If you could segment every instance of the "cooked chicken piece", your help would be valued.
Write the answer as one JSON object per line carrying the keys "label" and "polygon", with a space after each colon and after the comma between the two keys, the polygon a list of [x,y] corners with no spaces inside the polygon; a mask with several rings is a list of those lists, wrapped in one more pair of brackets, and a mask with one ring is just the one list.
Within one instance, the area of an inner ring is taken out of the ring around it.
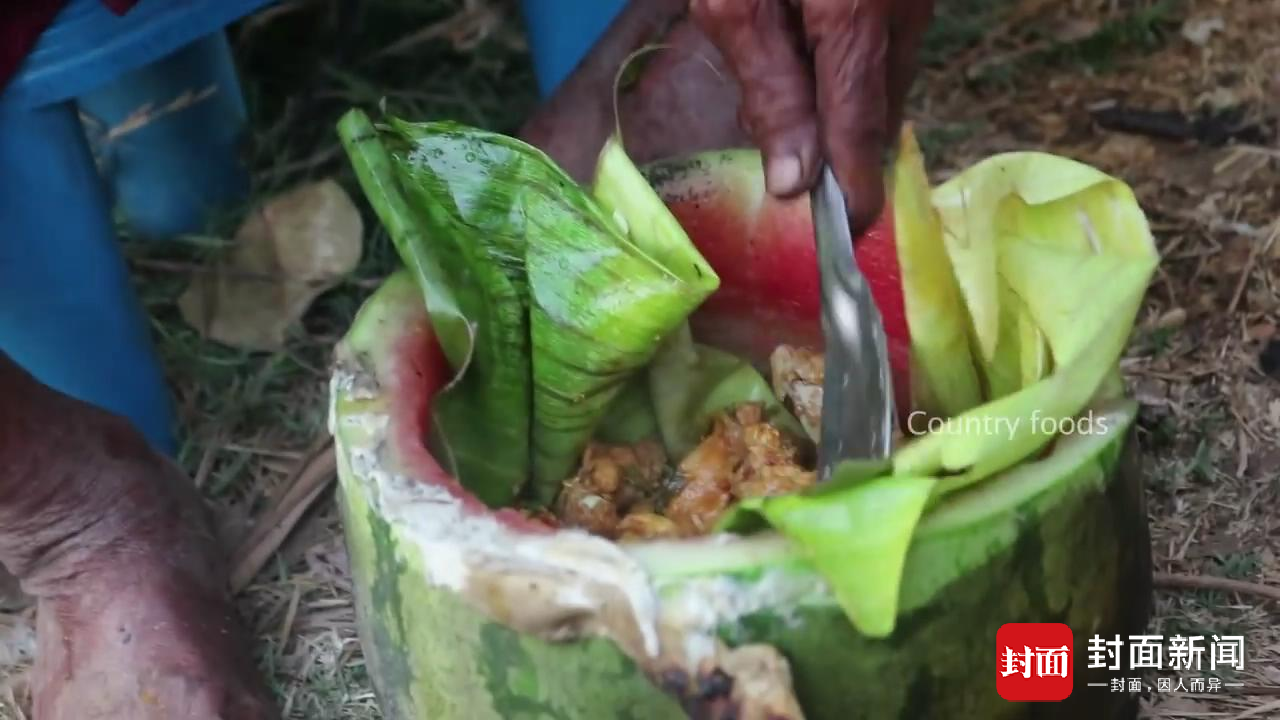
{"label": "cooked chicken piece", "polygon": [[712,432],[681,462],[677,472],[684,481],[684,485],[667,506],[665,514],[677,525],[683,535],[699,534],[710,528],[731,501],[731,479],[736,467],[742,461],[741,427],[729,417],[722,415],[716,418]]}
{"label": "cooked chicken piece", "polygon": [[560,494],[558,514],[565,526],[584,529],[591,533],[611,538],[616,535],[619,518],[616,506],[612,499],[597,493],[575,480],[565,484]]}
{"label": "cooked chicken piece", "polygon": [[644,443],[634,446],[637,459],[636,465],[624,465],[623,483],[616,496],[618,506],[626,512],[634,512],[638,506],[652,506],[659,503],[659,498],[664,497],[668,490],[667,483],[671,473],[663,446],[656,443]]}
{"label": "cooked chicken piece", "polygon": [[657,514],[657,510],[652,502],[645,500],[628,506],[627,511],[627,515],[646,514]]}
{"label": "cooked chicken piece", "polygon": [[651,512],[633,512],[624,517],[618,527],[619,541],[629,541],[665,538],[675,538],[679,536],[679,530],[675,523],[670,519]]}
{"label": "cooked chicken piece", "polygon": [[774,426],[764,422],[757,422],[756,424],[748,425],[743,428],[742,435],[746,453],[746,461],[752,469],[778,465],[792,465],[796,463],[798,450],[790,439]]}
{"label": "cooked chicken piece", "polygon": [[624,487],[637,489],[642,494],[654,493],[660,485],[666,462],[665,452],[662,445],[656,442],[648,441],[630,445],[608,445],[600,443],[590,443],[585,453],[578,477],[585,486],[601,494],[612,495]]}
{"label": "cooked chicken piece", "polygon": [[629,511],[632,505],[648,502],[662,487],[666,458],[662,445],[655,442],[644,442],[633,445],[612,445],[593,443],[587,447],[578,474],[566,483],[559,497],[558,515],[566,526],[577,527],[607,537],[615,537],[621,515]]}
{"label": "cooked chicken piece", "polygon": [[773,390],[780,400],[796,417],[813,440],[818,441],[820,432],[824,369],[824,358],[821,352],[810,349],[779,345],[770,357]]}
{"label": "cooked chicken piece", "polygon": [[734,494],[737,498],[779,495],[797,492],[813,484],[815,480],[815,473],[806,470],[798,464],[798,450],[789,437],[772,425],[762,422],[743,428],[746,459],[735,475]]}
{"label": "cooked chicken piece", "polygon": [[716,417],[711,434],[681,463],[680,472],[687,483],[666,509],[666,516],[674,520],[684,536],[703,534],[711,528],[735,498],[784,494],[798,491],[813,484],[815,476],[798,464],[798,450],[789,437],[765,421],[762,406],[758,404],[745,404]]}
{"label": "cooked chicken piece", "polygon": [[729,421],[729,416],[723,413],[719,416],[721,421],[730,425],[723,430],[729,438],[739,441],[742,428],[764,422],[764,409],[760,403],[745,403],[735,407]]}
{"label": "cooked chicken piece", "polygon": [[794,465],[782,465],[763,468],[750,479],[739,482],[735,487],[735,495],[739,498],[776,496],[797,493],[813,485],[816,481],[816,473]]}
{"label": "cooked chicken piece", "polygon": [[710,531],[721,515],[731,503],[732,497],[730,492],[716,483],[704,482],[689,482],[671,502],[666,509],[666,515],[677,527],[681,536],[689,537],[704,534]]}
{"label": "cooked chicken piece", "polygon": [[730,478],[745,456],[745,447],[742,441],[742,427],[735,420],[722,413],[715,418],[712,432],[690,453],[681,462],[678,467],[678,472],[687,484],[709,484],[718,486],[727,491],[730,487]]}
{"label": "cooked chicken piece", "polygon": [[666,456],[661,445],[652,442],[619,446],[594,443],[587,448],[579,473],[565,485],[560,498],[559,514],[565,525],[583,528],[605,537],[632,540],[662,537],[686,537],[707,534],[736,498],[794,493],[813,484],[815,474],[799,466],[799,450],[792,438],[765,421],[763,404],[747,403],[715,415],[711,431],[693,451],[681,461],[673,478],[668,478],[665,471]]}

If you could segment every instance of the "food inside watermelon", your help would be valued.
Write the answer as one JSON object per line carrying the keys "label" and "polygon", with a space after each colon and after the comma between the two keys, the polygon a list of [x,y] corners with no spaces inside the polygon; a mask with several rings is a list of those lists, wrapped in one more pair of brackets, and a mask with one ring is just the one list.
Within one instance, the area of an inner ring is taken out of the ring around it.
{"label": "food inside watermelon", "polygon": [[[843,466],[829,484],[810,482],[818,323],[816,271],[804,202],[777,203],[764,194],[758,155],[737,151],[680,159],[637,170],[615,142],[604,148],[595,187],[579,188],[538,151],[513,139],[451,124],[374,123],[355,110],[338,127],[362,186],[406,263],[368,300],[336,354],[331,422],[339,458],[342,503],[365,648],[386,714],[406,718],[630,717],[855,718],[1028,718],[1031,711],[993,694],[994,631],[1006,622],[1065,622],[1073,629],[1081,657],[1090,635],[1141,632],[1151,579],[1140,476],[1123,462],[1136,409],[1111,382],[1155,256],[1141,216],[1123,184],[1065,159],[1021,154],[994,158],[934,190],[901,159],[892,178],[893,253],[873,244],[858,254],[895,343],[895,376],[907,433],[891,462],[879,467]],[[1084,691],[1095,672],[1079,671],[1073,699],[1036,717],[1132,717],[1132,697]],[[1035,352],[1049,358],[995,395],[990,377]],[[955,193],[977,198],[984,217],[959,219],[946,204]],[[978,317],[1035,331],[987,337]],[[1106,281],[1110,312],[1083,311]],[[1095,431],[1066,434],[1052,428],[1087,417]],[[1070,280],[1027,297],[1055,268]],[[1004,294],[973,290],[977,279],[994,275]],[[946,353],[969,372],[947,373]],[[947,239],[959,232],[970,242],[954,249]],[[939,377],[972,383],[943,389]],[[923,277],[950,278],[941,291]]]}
{"label": "food inside watermelon", "polygon": [[[783,495],[798,492],[814,486],[813,452],[797,438],[768,420],[761,403],[745,402],[713,415],[710,431],[693,450],[671,465],[662,443],[649,439],[630,444],[590,443],[577,472],[561,489],[556,513],[564,526],[583,528],[605,537],[625,541],[697,536],[712,531],[732,503],[745,498]],[[816,365],[821,373],[821,355],[780,345],[775,373],[788,366],[780,359],[803,353],[808,366]],[[811,394],[805,400],[820,407],[821,375],[817,377],[818,398]]]}

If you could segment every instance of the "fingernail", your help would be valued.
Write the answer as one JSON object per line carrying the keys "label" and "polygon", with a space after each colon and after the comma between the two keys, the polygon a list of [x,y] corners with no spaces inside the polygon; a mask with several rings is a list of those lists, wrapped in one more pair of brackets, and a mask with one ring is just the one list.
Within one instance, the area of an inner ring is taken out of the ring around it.
{"label": "fingernail", "polygon": [[771,159],[767,166],[766,179],[767,188],[771,194],[788,194],[796,191],[801,180],[802,170],[800,159],[795,155],[785,155]]}

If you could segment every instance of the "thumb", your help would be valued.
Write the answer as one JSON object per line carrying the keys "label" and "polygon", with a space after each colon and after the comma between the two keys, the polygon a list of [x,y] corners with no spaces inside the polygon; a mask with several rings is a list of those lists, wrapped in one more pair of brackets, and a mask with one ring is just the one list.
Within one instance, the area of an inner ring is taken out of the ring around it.
{"label": "thumb", "polygon": [[740,122],[764,156],[767,189],[774,195],[787,196],[805,191],[815,182],[820,164],[820,156],[812,74],[806,58],[798,21],[784,0],[691,0],[691,12],[694,20],[722,54],[739,83],[742,93]]}
{"label": "thumb", "polygon": [[847,197],[851,226],[855,236],[871,225],[881,211],[884,200],[884,156],[889,140],[886,60],[889,44],[886,3],[863,0],[847,0],[843,2],[809,2],[804,5],[805,30],[814,51],[818,114],[820,118],[822,142],[833,171]]}

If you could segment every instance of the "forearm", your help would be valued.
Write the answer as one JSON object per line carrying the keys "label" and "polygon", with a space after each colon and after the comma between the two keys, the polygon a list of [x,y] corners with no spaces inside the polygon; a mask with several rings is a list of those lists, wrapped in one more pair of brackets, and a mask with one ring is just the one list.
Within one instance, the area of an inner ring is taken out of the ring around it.
{"label": "forearm", "polygon": [[633,0],[622,11],[575,70],[525,124],[519,133],[522,138],[546,151],[578,181],[590,180],[597,153],[614,128],[613,89],[618,70],[634,51],[649,44],[661,41],[671,27],[687,14],[687,0]]}

